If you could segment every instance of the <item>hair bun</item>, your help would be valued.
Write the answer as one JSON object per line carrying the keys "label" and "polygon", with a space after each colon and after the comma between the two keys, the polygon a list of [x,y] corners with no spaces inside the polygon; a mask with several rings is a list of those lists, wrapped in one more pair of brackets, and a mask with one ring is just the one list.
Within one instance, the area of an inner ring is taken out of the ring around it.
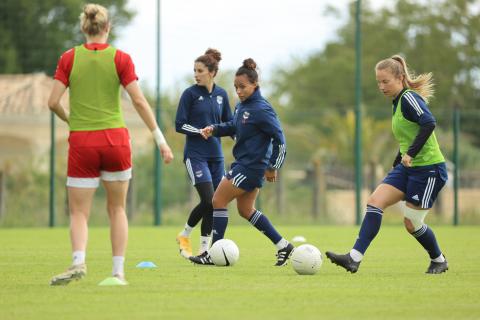
{"label": "hair bun", "polygon": [[86,17],[91,20],[94,20],[96,16],[99,11],[98,10],[95,6],[96,5],[88,4],[84,7],[84,12]]}
{"label": "hair bun", "polygon": [[217,50],[212,48],[208,48],[206,52],[205,51],[205,55],[208,55],[212,57],[218,62],[220,62],[222,58],[221,55],[221,53]]}
{"label": "hair bun", "polygon": [[247,68],[248,69],[255,70],[257,66],[256,62],[251,58],[250,58],[243,60],[243,67]]}
{"label": "hair bun", "polygon": [[80,24],[82,32],[87,35],[91,36],[99,34],[100,32],[108,30],[110,25],[108,15],[108,10],[104,7],[100,5],[91,3],[84,6],[83,11],[80,15]]}

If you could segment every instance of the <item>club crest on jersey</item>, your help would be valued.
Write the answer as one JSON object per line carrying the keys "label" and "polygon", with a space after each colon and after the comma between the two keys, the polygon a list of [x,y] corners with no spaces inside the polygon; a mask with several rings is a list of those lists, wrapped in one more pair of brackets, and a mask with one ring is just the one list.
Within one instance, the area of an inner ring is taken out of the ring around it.
{"label": "club crest on jersey", "polygon": [[217,103],[217,104],[221,105],[223,102],[223,97],[222,96],[218,96],[216,97]]}
{"label": "club crest on jersey", "polygon": [[245,111],[243,114],[243,119],[246,120],[249,118],[250,114],[249,112]]}

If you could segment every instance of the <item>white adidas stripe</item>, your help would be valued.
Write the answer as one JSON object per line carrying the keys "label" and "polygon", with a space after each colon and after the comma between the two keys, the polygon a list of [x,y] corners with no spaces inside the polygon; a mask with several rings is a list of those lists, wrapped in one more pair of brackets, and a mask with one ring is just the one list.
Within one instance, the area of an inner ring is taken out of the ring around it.
{"label": "white adidas stripe", "polygon": [[188,157],[185,162],[185,163],[187,170],[188,173],[191,179],[192,184],[195,185],[195,178],[191,164],[190,160]]}
{"label": "white adidas stripe", "polygon": [[424,234],[426,232],[427,228],[427,227],[424,223],[421,228],[413,233],[413,236],[417,238]]}
{"label": "white adidas stripe", "polygon": [[200,131],[200,130],[188,124],[184,124],[182,127],[183,130],[195,133],[199,133]]}
{"label": "white adidas stripe", "polygon": [[280,160],[279,167],[282,165],[285,159],[286,151],[286,146],[284,143],[282,146],[282,155]]}
{"label": "white adidas stripe", "polygon": [[409,92],[408,91],[405,95],[407,99],[410,103],[415,109],[416,110],[418,115],[420,115],[424,113],[422,108],[419,106],[418,102],[413,95]]}
{"label": "white adidas stripe", "polygon": [[427,187],[424,194],[423,195],[422,200],[424,209],[428,207],[428,203],[432,194],[433,188],[434,183],[435,185],[435,179],[433,178],[429,178],[429,182],[430,184],[427,183]]}
{"label": "white adidas stripe", "polygon": [[213,213],[213,217],[228,217],[228,211],[226,210],[214,210]]}
{"label": "white adidas stripe", "polygon": [[432,183],[432,179],[430,178],[428,178],[427,182],[427,186],[425,187],[425,191],[423,193],[421,205],[422,208],[425,208],[425,199],[428,193],[428,191],[430,188],[430,184]]}
{"label": "white adidas stripe", "polygon": [[409,92],[408,92],[404,95],[410,104],[415,110],[418,116],[422,115],[424,113],[422,109],[419,105],[414,96]]}
{"label": "white adidas stripe", "polygon": [[427,186],[425,190],[425,192],[422,198],[422,208],[428,208],[428,206],[431,196],[433,192],[434,187],[436,178],[432,177],[428,178]]}
{"label": "white adidas stripe", "polygon": [[233,180],[233,185],[236,179],[237,178],[242,174],[240,173],[239,173],[235,175],[232,180]]}
{"label": "white adidas stripe", "polygon": [[432,184],[430,190],[427,200],[426,205],[427,208],[428,206],[430,201],[434,190],[436,179],[437,178],[433,178],[432,180]]}
{"label": "white adidas stripe", "polygon": [[286,152],[286,146],[284,143],[282,146],[281,158],[280,159],[279,166],[277,167],[281,167],[281,166],[283,163],[285,158]]}
{"label": "white adidas stripe", "polygon": [[276,160],[275,165],[274,163],[273,168],[277,169],[280,167],[284,160],[285,156],[285,151],[286,147],[285,144],[281,144],[283,145],[279,145],[279,153]]}
{"label": "white adidas stripe", "polygon": [[383,211],[381,209],[368,207],[366,211],[369,212],[376,213],[382,215],[383,213]]}
{"label": "white adidas stripe", "polygon": [[236,175],[233,180],[233,185],[237,186],[238,188],[238,185],[247,177],[245,176],[244,175],[239,173],[239,174]]}
{"label": "white adidas stripe", "polygon": [[243,176],[242,178],[237,181],[236,186],[238,187],[246,178],[246,176]]}
{"label": "white adidas stripe", "polygon": [[250,222],[251,222],[252,225],[255,225],[260,217],[261,215],[261,213],[257,210],[254,215]]}

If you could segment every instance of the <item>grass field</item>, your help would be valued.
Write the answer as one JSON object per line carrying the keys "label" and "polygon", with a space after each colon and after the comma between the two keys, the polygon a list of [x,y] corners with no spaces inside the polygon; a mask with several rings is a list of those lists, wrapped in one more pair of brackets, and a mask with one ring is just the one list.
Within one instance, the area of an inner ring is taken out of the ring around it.
{"label": "grass field", "polygon": [[[174,239],[179,228],[131,227],[126,269],[129,287],[98,287],[98,283],[110,274],[111,262],[108,228],[91,228],[87,260],[89,271],[87,278],[64,287],[50,287],[48,283],[51,276],[64,270],[70,264],[70,248],[68,229],[0,229],[0,319],[276,319],[480,319],[480,227],[434,227],[435,231],[450,264],[450,271],[441,275],[424,275],[429,262],[423,249],[399,226],[384,226],[368,253],[357,274],[349,274],[325,260],[320,272],[313,276],[298,276],[289,266],[281,268],[273,267],[275,249],[264,236],[249,226],[234,226],[227,230],[227,237],[233,239],[240,247],[240,261],[232,268],[194,266],[179,256]],[[291,238],[296,235],[303,235],[323,252],[327,250],[343,252],[350,248],[356,236],[357,227],[314,226],[290,227],[278,228],[285,237]],[[155,261],[159,268],[151,270],[136,269],[134,265],[143,260]],[[194,234],[193,239],[196,246],[198,235]]]}

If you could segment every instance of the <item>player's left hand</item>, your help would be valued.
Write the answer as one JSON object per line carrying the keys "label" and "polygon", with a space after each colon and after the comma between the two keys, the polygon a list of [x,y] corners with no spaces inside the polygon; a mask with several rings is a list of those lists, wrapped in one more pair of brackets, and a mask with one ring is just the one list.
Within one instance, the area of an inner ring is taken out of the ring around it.
{"label": "player's left hand", "polygon": [[265,172],[265,177],[268,182],[275,182],[276,180],[277,175],[277,171],[276,170],[268,169]]}
{"label": "player's left hand", "polygon": [[412,157],[405,153],[402,157],[401,162],[405,167],[411,167],[412,165],[412,159],[413,161]]}
{"label": "player's left hand", "polygon": [[174,157],[172,152],[168,144],[164,143],[159,145],[160,152],[161,156],[163,159],[165,164],[170,164]]}
{"label": "player's left hand", "polygon": [[200,133],[202,137],[206,140],[213,135],[213,126],[208,126],[200,130]]}

